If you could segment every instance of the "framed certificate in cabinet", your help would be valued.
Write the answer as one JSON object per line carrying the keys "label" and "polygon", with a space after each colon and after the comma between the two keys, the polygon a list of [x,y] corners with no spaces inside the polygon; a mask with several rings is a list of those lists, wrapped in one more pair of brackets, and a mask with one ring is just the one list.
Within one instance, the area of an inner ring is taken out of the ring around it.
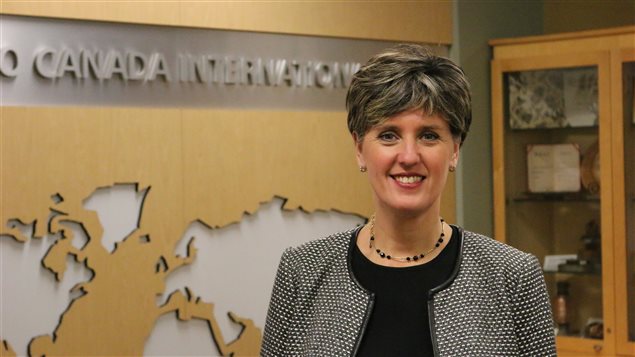
{"label": "framed certificate in cabinet", "polygon": [[529,144],[527,150],[528,192],[533,193],[576,192],[580,191],[581,186],[580,175],[580,150],[578,144],[562,144],[540,145]]}

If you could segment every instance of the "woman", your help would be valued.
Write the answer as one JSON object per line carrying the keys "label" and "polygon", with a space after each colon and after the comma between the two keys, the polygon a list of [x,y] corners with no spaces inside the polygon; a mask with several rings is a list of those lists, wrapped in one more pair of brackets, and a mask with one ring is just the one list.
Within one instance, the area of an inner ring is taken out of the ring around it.
{"label": "woman", "polygon": [[469,86],[462,70],[448,59],[437,57],[419,45],[400,45],[375,56],[354,76],[347,95],[348,125],[355,144],[360,171],[367,175],[373,192],[375,213],[365,226],[286,250],[282,256],[275,281],[264,333],[262,352],[263,356],[309,355],[332,356],[480,356],[555,355],[552,318],[543,276],[536,258],[492,239],[445,223],[440,216],[441,195],[449,172],[454,171],[471,122],[471,108]]}

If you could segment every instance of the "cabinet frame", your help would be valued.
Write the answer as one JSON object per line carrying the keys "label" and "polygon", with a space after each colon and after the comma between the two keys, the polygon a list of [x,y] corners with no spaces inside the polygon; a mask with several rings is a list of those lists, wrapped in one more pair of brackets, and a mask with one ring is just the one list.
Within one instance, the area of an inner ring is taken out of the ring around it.
{"label": "cabinet frame", "polygon": [[603,268],[602,275],[602,310],[604,322],[604,340],[598,340],[558,336],[556,342],[559,356],[635,356],[635,341],[629,341],[628,324],[628,244],[626,206],[628,200],[625,181],[633,179],[634,173],[628,172],[629,177],[625,177],[625,145],[634,145],[630,141],[625,143],[624,110],[624,89],[622,85],[623,67],[624,62],[635,62],[635,25],[618,28],[529,37],[490,40],[494,55],[491,65],[491,85],[493,164],[494,234],[498,240],[505,242],[507,230],[505,159],[505,103],[503,83],[505,73],[513,71],[534,70],[586,66],[598,66],[598,111],[600,122],[597,135],[600,143],[601,180],[600,205]]}
{"label": "cabinet frame", "polygon": [[[598,105],[599,125],[597,134],[600,145],[600,210],[602,245],[602,311],[604,323],[604,340],[598,340],[564,336],[557,336],[558,354],[562,356],[635,356],[635,341],[628,340],[628,276],[626,199],[625,172],[625,145],[634,145],[625,141],[622,72],[622,63],[635,61],[635,25],[620,28],[555,35],[493,40],[489,42],[493,48],[494,58],[491,62],[491,89],[493,164],[494,237],[501,242],[507,242],[507,196],[505,170],[505,138],[509,129],[506,122],[504,76],[508,72],[594,66],[598,69]],[[629,180],[635,176],[629,172]]]}

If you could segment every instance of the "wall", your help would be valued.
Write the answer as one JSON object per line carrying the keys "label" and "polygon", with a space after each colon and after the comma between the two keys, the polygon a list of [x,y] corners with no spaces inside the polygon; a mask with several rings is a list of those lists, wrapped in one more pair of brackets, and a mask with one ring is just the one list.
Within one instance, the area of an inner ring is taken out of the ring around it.
{"label": "wall", "polygon": [[[435,45],[449,44],[452,39],[452,3],[447,1],[405,2],[396,6],[392,3],[356,1],[342,2],[308,2],[304,3],[272,2],[202,2],[198,3],[169,1],[157,3],[127,2],[74,2],[72,7],[63,2],[29,2],[8,0],[1,3],[0,13],[7,14],[126,22],[135,23],[270,32],[400,41],[420,42]],[[455,202],[454,177],[450,176],[443,203],[442,211],[448,222],[455,222]],[[339,115],[344,115],[344,107]]]}
{"label": "wall", "polygon": [[31,2],[27,1],[4,0],[0,6],[0,13],[9,14],[150,24],[281,33],[414,42],[437,44],[450,44],[452,40],[451,24],[452,20],[451,1],[431,1],[401,2],[397,5],[392,2],[350,1],[325,2],[317,1],[298,2],[276,1],[257,2],[253,1],[245,2],[182,2],[178,1],[150,2],[132,1],[128,2],[78,1],[69,6],[68,2],[46,1]]}
{"label": "wall", "polygon": [[594,1],[584,0],[571,0],[569,1],[544,1],[544,33],[547,34],[606,28],[631,25],[635,25],[635,0],[598,0]]}
{"label": "wall", "polygon": [[471,129],[463,148],[457,183],[457,219],[466,229],[489,235],[493,234],[492,200],[491,121],[490,94],[490,68],[491,50],[487,42],[493,38],[537,35],[542,33],[542,2],[536,1],[477,2],[473,1],[454,1],[454,43],[451,49],[451,56],[460,63],[467,75],[472,86],[473,104],[473,121]]}

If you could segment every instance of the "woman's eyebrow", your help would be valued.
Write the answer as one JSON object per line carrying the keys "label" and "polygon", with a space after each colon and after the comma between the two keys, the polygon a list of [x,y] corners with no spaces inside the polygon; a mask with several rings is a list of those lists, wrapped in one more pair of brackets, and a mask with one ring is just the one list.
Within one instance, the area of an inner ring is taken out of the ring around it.
{"label": "woman's eyebrow", "polygon": [[427,124],[420,127],[421,130],[438,130],[442,128],[443,127],[437,124]]}
{"label": "woman's eyebrow", "polygon": [[[376,131],[390,131],[401,132],[400,126],[395,124],[389,123],[383,123],[375,126]],[[434,123],[423,123],[415,129],[418,131],[433,130],[437,131],[443,128],[442,124]]]}
{"label": "woman's eyebrow", "polygon": [[393,124],[381,124],[376,127],[378,131],[400,131],[399,127]]}

